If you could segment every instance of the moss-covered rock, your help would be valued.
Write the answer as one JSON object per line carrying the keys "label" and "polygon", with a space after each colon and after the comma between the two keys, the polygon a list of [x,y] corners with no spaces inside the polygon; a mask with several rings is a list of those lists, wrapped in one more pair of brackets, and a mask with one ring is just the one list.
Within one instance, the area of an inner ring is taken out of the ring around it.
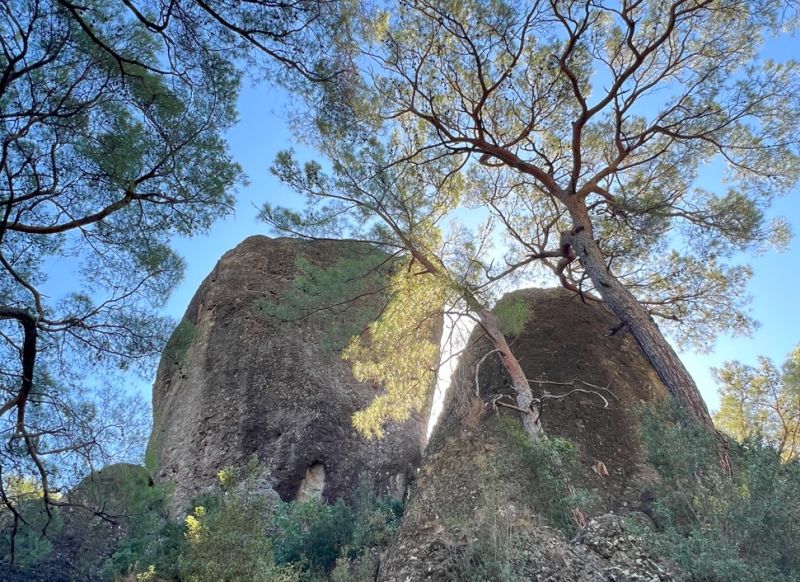
{"label": "moss-covered rock", "polygon": [[[548,441],[532,443],[521,429],[517,412],[501,403],[513,403],[508,380],[498,361],[487,341],[476,331],[460,361],[419,475],[411,492],[404,521],[381,565],[379,580],[393,582],[410,580],[499,581],[534,580],[550,581],[673,580],[677,576],[645,551],[635,526],[628,528],[626,518],[640,524],[639,495],[654,474],[644,460],[635,411],[642,403],[661,399],[667,393],[632,338],[624,331],[609,335],[617,322],[600,304],[583,304],[579,298],[563,290],[520,290],[500,301],[513,338],[512,347],[543,406],[542,418]],[[476,387],[475,367],[481,360]],[[522,316],[523,326],[513,326]]]}

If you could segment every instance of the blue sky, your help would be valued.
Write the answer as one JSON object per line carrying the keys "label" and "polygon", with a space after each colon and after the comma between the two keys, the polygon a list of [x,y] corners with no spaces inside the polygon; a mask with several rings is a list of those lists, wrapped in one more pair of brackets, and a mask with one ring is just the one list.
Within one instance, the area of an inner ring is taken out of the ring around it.
{"label": "blue sky", "polygon": [[[245,87],[240,102],[240,122],[228,133],[233,156],[244,168],[250,183],[239,194],[235,214],[216,223],[208,234],[190,239],[175,239],[175,248],[187,261],[186,276],[167,303],[166,312],[173,317],[179,319],[196,290],[221,256],[248,236],[255,234],[268,234],[266,226],[257,220],[258,209],[265,200],[277,204],[292,205],[296,196],[269,173],[269,166],[278,151],[292,146],[303,153],[294,141],[287,127],[284,111],[285,96],[281,91],[263,86]],[[683,351],[681,356],[696,380],[711,409],[718,407],[717,389],[710,368],[721,366],[725,361],[735,359],[754,365],[758,355],[765,355],[781,364],[786,354],[800,341],[800,311],[790,302],[800,284],[799,266],[800,242],[794,238],[788,251],[780,254],[770,252],[760,256],[747,258],[755,273],[746,292],[753,294],[752,315],[762,324],[752,337],[720,337],[709,355]],[[774,214],[788,217],[795,233],[800,233],[800,188],[778,200],[774,207]],[[777,57],[800,53],[790,41],[771,45],[771,51]]]}

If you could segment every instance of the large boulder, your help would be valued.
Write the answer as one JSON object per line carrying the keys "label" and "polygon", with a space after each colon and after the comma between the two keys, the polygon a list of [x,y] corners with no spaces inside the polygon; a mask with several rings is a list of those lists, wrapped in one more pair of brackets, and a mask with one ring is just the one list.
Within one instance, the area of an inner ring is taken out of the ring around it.
{"label": "large boulder", "polygon": [[369,296],[330,313],[321,310],[315,317],[297,318],[276,317],[267,306],[279,303],[287,292],[297,292],[291,283],[301,273],[300,260],[321,269],[334,268],[344,256],[353,257],[377,252],[374,248],[353,243],[328,241],[311,242],[294,239],[253,236],[225,254],[197,291],[162,357],[153,390],[154,426],[147,453],[147,467],[153,471],[155,481],[175,484],[172,509],[176,516],[185,511],[193,497],[213,487],[220,469],[247,464],[255,455],[266,470],[268,488],[272,488],[284,501],[317,497],[327,501],[348,497],[361,478],[367,479],[379,493],[402,496],[407,482],[419,464],[426,433],[427,411],[387,428],[383,440],[366,440],[354,430],[350,420],[354,412],[367,406],[379,392],[374,384],[355,381],[349,366],[325,340],[326,333],[354,317],[355,310],[372,310],[376,318],[383,302]]}
{"label": "large boulder", "polygon": [[[401,528],[382,560],[379,581],[516,579],[594,581],[617,580],[672,580],[676,575],[646,553],[637,534],[648,524],[642,497],[654,474],[644,461],[635,408],[666,396],[666,390],[628,332],[616,329],[617,320],[600,303],[583,303],[579,297],[560,289],[531,289],[508,294],[501,302],[527,305],[527,309],[507,310],[530,315],[519,336],[509,338],[513,349],[543,406],[542,419],[547,436],[567,438],[575,445],[574,468],[559,467],[548,455],[549,447],[530,446],[515,410],[501,403],[513,404],[508,379],[491,347],[477,327],[462,357],[444,403],[442,419],[434,431],[420,475],[414,484]],[[579,514],[557,511],[568,489],[567,480],[574,491],[585,494],[578,504]]]}

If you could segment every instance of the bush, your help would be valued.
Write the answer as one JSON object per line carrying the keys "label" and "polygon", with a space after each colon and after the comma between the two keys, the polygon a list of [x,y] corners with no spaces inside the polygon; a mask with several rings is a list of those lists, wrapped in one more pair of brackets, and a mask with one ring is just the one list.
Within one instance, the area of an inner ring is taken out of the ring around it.
{"label": "bush", "polygon": [[696,580],[787,582],[800,579],[800,506],[796,503],[800,496],[800,462],[782,463],[776,451],[760,442],[751,440],[731,450],[736,474],[730,479],[720,470],[713,434],[692,422],[671,403],[662,405],[645,407],[642,412],[642,438],[647,449],[648,459],[660,476],[660,481],[654,489],[653,513],[658,530],[645,536],[655,552],[673,561]]}
{"label": "bush", "polygon": [[354,559],[361,557],[371,548],[386,545],[397,526],[402,513],[402,505],[392,498],[378,499],[368,482],[362,481],[354,493],[352,506],[348,506],[341,501],[329,506],[317,501],[283,503],[278,508],[272,522],[275,542],[274,551],[275,561],[280,564],[299,564],[312,573],[319,574],[330,571],[336,564],[337,558],[343,557]]}
{"label": "bush", "polygon": [[179,559],[180,579],[184,582],[236,582],[244,580],[256,582],[289,582],[300,580],[297,571],[289,565],[279,565],[274,561],[272,542],[267,533],[265,515],[267,511],[263,499],[239,493],[229,492],[219,498],[219,502],[210,508],[199,506],[186,519],[186,543]]}
{"label": "bush", "polygon": [[560,438],[550,438],[537,441],[532,441],[515,417],[501,416],[498,420],[501,437],[506,446],[497,463],[497,483],[519,483],[535,501],[533,505],[538,513],[552,526],[569,535],[575,533],[576,525],[572,517],[572,510],[591,502],[591,496],[587,491],[580,489],[571,494],[567,484],[574,482],[579,473],[579,454],[574,444],[568,440]]}
{"label": "bush", "polygon": [[[359,485],[349,506],[340,501],[330,506],[318,501],[282,503],[262,494],[263,468],[254,460],[244,467],[219,471],[220,491],[194,500],[195,508],[182,525],[158,519],[159,511],[143,516],[141,527],[120,546],[109,565],[110,575],[125,575],[143,580],[179,580],[183,582],[271,581],[284,582],[323,580],[336,567],[338,579],[365,575],[373,566],[372,548],[387,544],[402,514],[402,504],[390,498],[379,499],[366,481]],[[350,563],[356,566],[349,572]]]}
{"label": "bush", "polygon": [[313,572],[322,572],[333,566],[342,549],[352,537],[352,519],[350,509],[340,501],[333,505],[328,505],[315,501],[282,504],[277,511],[273,523],[277,531],[274,555],[278,564],[301,563]]}
{"label": "bush", "polygon": [[126,575],[145,580],[179,580],[178,561],[184,550],[185,541],[184,526],[167,520],[165,516],[151,515],[142,515],[142,520],[132,534],[123,540],[106,564],[106,571],[108,578]]}
{"label": "bush", "polygon": [[589,500],[589,495],[581,489],[571,495],[570,486],[578,477],[579,463],[578,451],[572,442],[560,438],[532,441],[524,431],[518,419],[509,415],[500,415],[495,422],[487,423],[500,445],[496,453],[490,455],[486,464],[487,472],[479,477],[482,498],[479,502],[480,511],[467,519],[469,544],[457,548],[453,556],[457,578],[465,582],[481,582],[488,581],[509,582],[526,579],[524,550],[527,539],[518,526],[522,521],[532,519],[531,511],[535,512],[535,523],[543,521],[571,535],[576,528],[571,511]]}

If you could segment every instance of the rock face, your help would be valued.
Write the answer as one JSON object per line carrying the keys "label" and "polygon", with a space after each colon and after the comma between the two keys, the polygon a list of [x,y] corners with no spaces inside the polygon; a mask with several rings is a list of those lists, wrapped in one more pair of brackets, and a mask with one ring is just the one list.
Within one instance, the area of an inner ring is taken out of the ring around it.
{"label": "rock face", "polygon": [[[172,482],[175,486],[172,511],[177,515],[186,510],[192,498],[214,485],[219,469],[245,464],[255,455],[265,467],[271,485],[283,500],[322,498],[327,501],[348,497],[363,474],[379,492],[402,496],[408,479],[420,462],[426,431],[427,411],[402,424],[389,426],[384,440],[365,441],[352,427],[351,414],[369,404],[376,394],[374,385],[357,382],[338,354],[322,345],[323,331],[348,319],[348,309],[323,323],[314,318],[287,321],[265,314],[263,304],[280,300],[298,275],[300,257],[321,268],[332,267],[345,253],[375,253],[372,249],[343,242],[315,242],[254,236],[224,255],[194,296],[161,361],[153,391],[154,426],[147,453],[147,464],[157,482]],[[375,302],[374,309],[377,317],[380,302]]]}
{"label": "rock face", "polygon": [[[617,320],[599,304],[586,304],[562,289],[517,291],[501,301],[523,301],[530,309],[530,319],[511,346],[532,383],[535,397],[543,398],[543,423],[548,437],[565,437],[577,445],[577,466],[569,481],[589,496],[578,505],[587,522],[583,528],[569,523],[569,513],[559,532],[548,513],[559,502],[547,488],[560,479],[558,472],[543,473],[547,460],[529,450],[515,410],[486,403],[510,402],[508,381],[495,355],[484,357],[493,348],[475,331],[446,397],[441,421],[434,431],[419,478],[415,481],[401,528],[382,562],[379,581],[518,579],[594,581],[619,580],[673,580],[677,576],[645,553],[635,532],[648,520],[639,510],[640,498],[653,474],[643,462],[634,409],[641,404],[663,398],[667,392],[627,331],[609,334]],[[475,368],[480,361],[477,384]]]}

